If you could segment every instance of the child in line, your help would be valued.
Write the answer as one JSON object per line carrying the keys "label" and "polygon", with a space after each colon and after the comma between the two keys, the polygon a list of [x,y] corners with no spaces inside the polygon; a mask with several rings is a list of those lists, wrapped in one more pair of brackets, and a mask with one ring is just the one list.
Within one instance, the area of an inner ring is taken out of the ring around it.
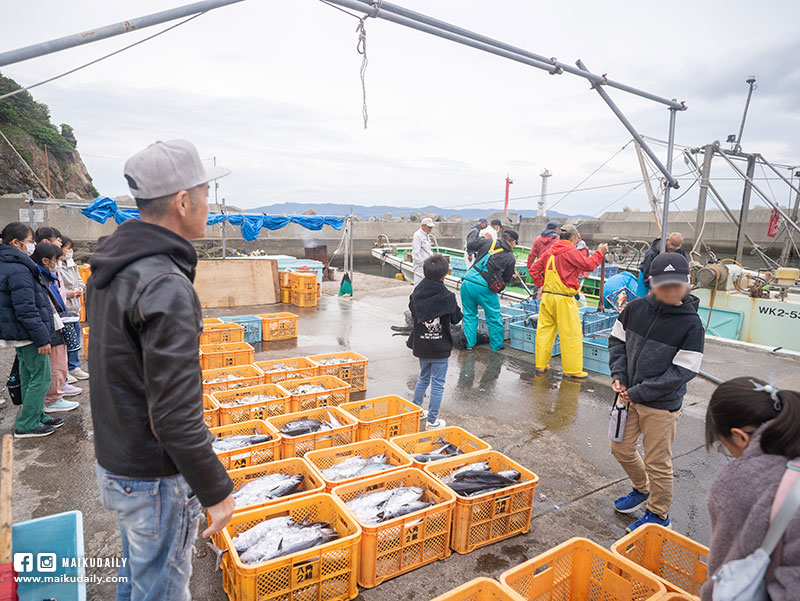
{"label": "child in line", "polygon": [[462,313],[454,294],[446,288],[443,282],[448,272],[448,262],[442,255],[435,254],[424,261],[423,266],[424,279],[416,286],[410,297],[409,306],[413,320],[413,328],[406,344],[420,361],[420,374],[415,388],[414,403],[422,408],[426,391],[430,385],[430,399],[428,411],[423,411],[423,417],[427,419],[428,428],[443,428],[446,422],[438,417],[443,394],[449,359],[453,346],[453,341],[450,326],[461,321]]}
{"label": "child in line", "polygon": [[[62,282],[66,307],[68,311],[79,314],[81,309],[81,299],[85,292],[85,286],[73,258],[74,244],[70,237],[62,236],[62,259],[59,263],[58,270]],[[68,363],[69,375],[78,380],[85,380],[89,378],[89,374],[82,369],[79,355],[80,347],[76,350],[68,350]],[[74,335],[79,342],[81,340],[80,323],[75,322],[65,325],[76,330]]]}
{"label": "child in line", "polygon": [[[629,409],[622,442],[611,442],[611,452],[630,478],[633,488],[629,494],[616,500],[613,505],[618,513],[629,514],[646,507],[645,514],[627,527],[628,533],[648,522],[670,527],[669,511],[673,495],[672,447],[687,383],[695,377],[700,369],[704,347],[704,329],[697,312],[699,300],[690,293],[688,260],[678,253],[663,253],[652,262],[650,274],[651,293],[628,304],[616,320],[609,339],[609,361],[613,389]],[[645,459],[638,454],[637,445],[641,436]]]}
{"label": "child in line", "polygon": [[[67,382],[68,369],[67,364],[67,351],[62,331],[64,326],[60,316],[66,309],[57,284],[58,280],[56,273],[58,259],[61,257],[62,251],[60,247],[48,242],[39,242],[31,258],[38,266],[42,275],[43,284],[47,289],[50,302],[53,308],[55,327],[51,344],[50,360],[51,374],[50,386],[45,397],[45,413],[61,412],[74,410],[80,405],[76,402],[67,400],[64,396],[63,389]],[[79,388],[75,388],[78,394],[83,391]]]}
{"label": "child in line", "polygon": [[[770,523],[774,499],[787,469],[799,469],[800,463],[795,460],[790,468],[786,461],[800,458],[800,391],[780,390],[757,378],[738,377],[721,384],[715,391],[708,405],[706,417],[706,448],[719,443],[736,459],[724,468],[708,490],[707,505],[711,520],[710,552],[708,559],[708,579],[701,591],[703,601],[712,601],[714,582],[710,579],[724,563],[747,557],[761,546]],[[773,601],[794,601],[800,594],[800,513],[796,513],[776,550],[766,580],[767,592]]]}

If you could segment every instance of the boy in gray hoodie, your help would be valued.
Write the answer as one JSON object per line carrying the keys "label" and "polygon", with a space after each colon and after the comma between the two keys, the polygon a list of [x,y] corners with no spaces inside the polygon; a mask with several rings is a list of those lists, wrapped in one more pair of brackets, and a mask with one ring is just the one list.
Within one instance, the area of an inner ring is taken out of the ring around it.
{"label": "boy in gray hoodie", "polygon": [[[704,345],[704,330],[697,312],[699,300],[689,293],[689,263],[681,254],[665,253],[652,260],[650,281],[651,293],[628,304],[615,323],[609,339],[609,360],[613,389],[629,409],[622,442],[611,442],[611,451],[632,481],[632,493],[615,500],[615,511],[627,514],[646,507],[644,515],[627,527],[628,533],[648,522],[670,527],[669,512],[673,491],[672,447],[687,383],[694,378],[700,369]],[[641,436],[644,450],[644,459],[638,454],[637,445]]]}

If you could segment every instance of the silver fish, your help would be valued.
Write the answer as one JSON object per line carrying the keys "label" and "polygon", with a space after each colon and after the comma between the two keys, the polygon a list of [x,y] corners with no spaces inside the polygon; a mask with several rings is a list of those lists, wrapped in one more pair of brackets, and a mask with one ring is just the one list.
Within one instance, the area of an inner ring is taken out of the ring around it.
{"label": "silver fish", "polygon": [[432,462],[462,454],[463,454],[463,451],[455,445],[451,443],[446,443],[440,439],[439,443],[441,446],[429,452],[412,454],[412,458],[419,462],[424,463]]}
{"label": "silver fish", "polygon": [[287,496],[296,492],[305,479],[302,474],[293,475],[278,473],[266,475],[250,481],[243,485],[240,489],[233,493],[237,508],[263,503],[272,499]]}
{"label": "silver fish", "polygon": [[[354,456],[350,457],[331,467],[321,471],[326,480],[335,481],[376,473],[395,467],[392,465],[387,465],[387,458],[385,454],[380,454],[369,457]],[[381,466],[387,466],[382,469]]]}
{"label": "silver fish", "polygon": [[366,525],[374,525],[428,507],[432,503],[421,500],[424,493],[423,488],[415,487],[400,487],[396,489],[377,491],[360,495],[346,503],[348,508],[360,522]]}
{"label": "silver fish", "polygon": [[327,359],[314,360],[317,364],[324,366],[328,366],[344,364],[353,362],[353,359],[343,358],[329,358]]}
{"label": "silver fish", "polygon": [[218,453],[243,448],[262,443],[272,440],[272,436],[267,434],[253,434],[251,435],[236,435],[214,440],[212,443],[213,450]]}
{"label": "silver fish", "polygon": [[251,395],[232,400],[231,402],[219,403],[220,407],[228,408],[260,402],[265,403],[277,399],[278,397],[274,395]]}
{"label": "silver fish", "polygon": [[478,462],[463,466],[455,470],[443,478],[442,481],[446,483],[450,483],[458,479],[459,474],[467,472],[478,471],[491,471],[488,462]]}
{"label": "silver fish", "polygon": [[295,522],[291,517],[285,517],[264,521],[233,538],[233,543],[243,564],[258,564],[279,557],[314,547],[336,539],[338,535],[335,530],[323,523]]}
{"label": "silver fish", "polygon": [[241,377],[233,374],[228,374],[228,375],[216,378],[212,378],[203,380],[203,384],[219,383],[234,380],[241,379]]}
{"label": "silver fish", "polygon": [[302,395],[320,393],[325,392],[330,389],[326,387],[321,385],[309,384],[303,384],[298,386],[292,390],[292,394],[298,395]]}

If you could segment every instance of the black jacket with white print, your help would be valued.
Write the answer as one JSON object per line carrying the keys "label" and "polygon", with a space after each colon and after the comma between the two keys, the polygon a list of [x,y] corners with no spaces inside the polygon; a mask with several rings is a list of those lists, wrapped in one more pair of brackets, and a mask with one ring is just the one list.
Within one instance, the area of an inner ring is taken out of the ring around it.
{"label": "black jacket with white print", "polygon": [[679,306],[664,305],[651,294],[628,303],[615,323],[609,339],[609,362],[612,379],[618,380],[626,386],[631,401],[659,409],[674,411],[680,410],[686,390],[686,384],[695,377],[700,369],[704,347],[704,329],[697,312],[699,298],[688,294]]}
{"label": "black jacket with white print", "polygon": [[444,359],[450,356],[453,345],[453,340],[450,325],[459,323],[463,317],[454,294],[446,288],[443,282],[424,278],[414,289],[410,297],[409,306],[414,322],[413,329],[407,341],[407,346],[412,349],[415,357],[429,359]]}

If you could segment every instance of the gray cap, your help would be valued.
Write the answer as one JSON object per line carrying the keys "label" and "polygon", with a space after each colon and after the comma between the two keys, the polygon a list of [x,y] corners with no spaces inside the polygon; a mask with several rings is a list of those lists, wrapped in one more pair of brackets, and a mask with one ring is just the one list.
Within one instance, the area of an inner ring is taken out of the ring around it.
{"label": "gray cap", "polygon": [[420,225],[430,227],[435,227],[436,223],[430,218],[423,218]]}
{"label": "gray cap", "polygon": [[561,234],[567,234],[571,236],[574,235],[580,235],[578,230],[575,225],[570,223],[566,223],[561,226],[559,230]]}
{"label": "gray cap", "polygon": [[188,140],[158,141],[132,156],[125,163],[124,174],[131,192],[135,199],[153,199],[171,195],[183,190],[187,190],[225,176],[231,173],[230,169],[219,166],[204,166],[194,145]]}

